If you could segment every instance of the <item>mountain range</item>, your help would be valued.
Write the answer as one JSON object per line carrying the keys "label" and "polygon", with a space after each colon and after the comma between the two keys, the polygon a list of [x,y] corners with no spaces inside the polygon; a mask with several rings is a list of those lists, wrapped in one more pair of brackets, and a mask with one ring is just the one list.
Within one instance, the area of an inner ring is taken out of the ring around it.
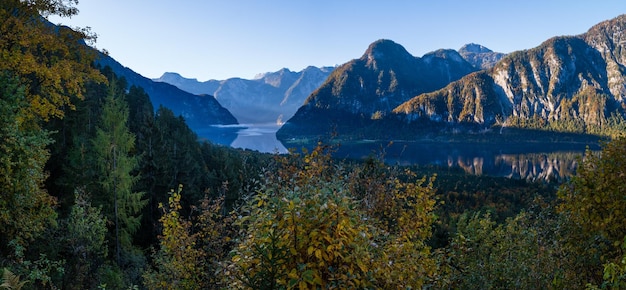
{"label": "mountain range", "polygon": [[201,82],[196,79],[184,78],[180,74],[168,72],[153,81],[168,83],[188,92],[201,95],[206,94],[214,96],[219,102],[235,116],[240,123],[247,124],[281,123],[285,120],[289,119],[304,102],[311,92],[321,85],[334,68],[310,66],[296,73],[285,68],[278,71],[259,74],[253,79],[232,78],[225,80],[212,80]]}
{"label": "mountain range", "polygon": [[608,21],[598,24],[582,35],[554,37],[534,48],[510,54],[495,64],[493,68],[472,74],[450,84],[443,89],[417,96],[394,109],[394,113],[408,122],[424,117],[451,123],[469,122],[486,127],[496,124],[503,126],[516,126],[523,122],[533,127],[561,129],[567,131],[585,130],[580,133],[595,133],[610,121],[612,116],[624,116],[626,89],[625,85],[626,39],[622,32],[626,29],[626,15]]}
{"label": "mountain range", "polygon": [[156,110],[159,106],[163,106],[173,111],[175,115],[179,115],[183,117],[191,129],[198,130],[209,127],[212,125],[225,125],[238,124],[238,120],[211,95],[196,95],[180,89],[175,86],[161,82],[156,82],[137,73],[121,64],[109,56],[101,53],[96,63],[102,67],[109,66],[116,75],[120,77],[124,77],[130,85],[142,87],[149,96]]}
{"label": "mountain range", "polygon": [[589,134],[610,134],[614,128],[619,132],[626,129],[624,118],[626,110],[626,14],[595,25],[582,35],[553,37],[535,48],[515,52],[507,55],[495,54],[486,48],[473,44],[465,46],[460,51],[442,50],[427,54],[420,58],[411,56],[402,46],[389,40],[380,40],[371,44],[363,56],[338,67],[320,87],[308,97],[305,103],[277,133],[280,140],[287,140],[333,132],[360,138],[395,138],[402,136],[418,137],[425,133],[488,132],[494,128],[518,128],[557,132],[569,132]]}
{"label": "mountain range", "polygon": [[304,104],[288,122],[279,130],[279,134],[288,135],[299,132],[307,134],[323,134],[334,130],[349,131],[356,127],[364,127],[364,121],[385,119],[395,108],[417,95],[439,89],[478,69],[466,60],[456,50],[438,50],[427,54],[420,58],[412,56],[400,45],[390,40],[383,39],[372,43],[361,57],[350,61],[336,68],[325,82],[307,98]]}

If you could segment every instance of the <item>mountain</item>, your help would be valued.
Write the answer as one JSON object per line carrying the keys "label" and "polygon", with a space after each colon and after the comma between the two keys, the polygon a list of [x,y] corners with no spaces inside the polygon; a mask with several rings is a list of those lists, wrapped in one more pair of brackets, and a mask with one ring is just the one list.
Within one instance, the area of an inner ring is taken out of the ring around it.
{"label": "mountain", "polygon": [[390,40],[381,39],[371,44],[360,58],[352,60],[336,68],[325,82],[307,98],[306,102],[296,113],[278,132],[278,136],[283,139],[302,134],[322,134],[336,130],[350,130],[354,127],[362,126],[370,120],[382,119],[398,106],[413,97],[422,93],[436,90],[468,74],[477,70],[457,52],[453,50],[440,50],[429,53],[420,58],[412,56],[400,45]]}
{"label": "mountain", "polygon": [[473,43],[465,45],[459,49],[459,53],[463,58],[474,66],[478,69],[489,69],[493,67],[497,62],[503,58],[507,54],[495,52],[481,45]]}
{"label": "mountain", "polygon": [[231,78],[223,81],[211,80],[204,82],[200,82],[195,79],[185,78],[176,73],[166,73],[154,81],[169,83],[189,92],[197,94],[211,94],[242,123],[281,123],[292,116],[312,91],[321,85],[333,69],[332,67],[325,67],[319,68],[310,66],[299,72],[294,72],[287,69],[257,75],[254,79]]}
{"label": "mountain", "polygon": [[194,78],[186,78],[177,73],[171,72],[165,72],[161,77],[157,79],[153,79],[153,81],[160,82],[168,83],[190,93],[199,95],[206,94],[213,95],[215,91],[219,88],[221,81],[215,80],[211,80],[204,82],[200,82]]}
{"label": "mountain", "polygon": [[[479,71],[454,51],[442,50],[427,54],[421,58],[411,57],[401,46],[386,40],[374,42],[363,56],[338,67],[323,85],[311,95],[294,116],[277,133],[279,140],[286,141],[336,133],[346,138],[371,139],[399,138],[412,139],[448,138],[463,140],[473,139],[484,140],[483,136],[511,141],[521,138],[529,140],[544,140],[582,138],[586,140],[594,136],[616,136],[626,131],[626,14],[611,20],[599,23],[582,35],[553,37],[535,48],[515,52],[504,56],[490,68]],[[470,59],[483,66],[488,63],[477,56],[490,54],[490,50],[478,45],[468,45],[460,50]]]}
{"label": "mountain", "polygon": [[149,96],[156,110],[161,105],[173,111],[176,115],[180,115],[184,117],[189,127],[195,130],[204,129],[213,125],[221,125],[238,124],[237,120],[228,110],[221,106],[217,100],[211,95],[196,95],[182,90],[172,85],[161,82],[156,82],[144,77],[121,64],[107,55],[101,54],[98,61],[98,65],[111,67],[114,73],[120,77],[124,77],[130,85],[142,87]]}
{"label": "mountain", "polygon": [[454,125],[469,124],[486,129],[495,126],[572,132],[589,134],[612,135],[625,129],[626,93],[626,14],[598,24],[582,35],[554,37],[532,49],[515,52],[504,57],[490,69],[468,75],[440,90],[419,95],[394,109],[394,113],[406,123],[427,120]]}

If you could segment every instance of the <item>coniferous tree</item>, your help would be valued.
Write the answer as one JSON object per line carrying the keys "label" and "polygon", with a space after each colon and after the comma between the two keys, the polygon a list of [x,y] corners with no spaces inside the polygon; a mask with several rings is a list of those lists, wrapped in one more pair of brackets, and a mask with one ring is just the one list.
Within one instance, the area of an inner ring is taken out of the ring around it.
{"label": "coniferous tree", "polygon": [[141,87],[131,86],[126,96],[129,107],[129,129],[136,136],[135,143],[135,151],[138,158],[139,158],[136,172],[141,174],[137,182],[136,189],[145,193],[147,204],[144,208],[142,214],[142,225],[137,235],[141,238],[138,242],[142,247],[156,242],[157,233],[155,226],[158,222],[160,212],[157,210],[159,201],[157,197],[159,193],[155,188],[157,179],[157,165],[155,162],[156,132],[154,109],[149,97]]}
{"label": "coniferous tree", "polygon": [[116,84],[112,80],[105,102],[100,126],[97,130],[93,143],[94,154],[101,190],[98,196],[94,196],[94,200],[98,201],[103,207],[105,215],[115,226],[113,235],[117,262],[120,262],[121,248],[130,249],[132,244],[132,235],[138,230],[140,223],[140,212],[146,203],[142,198],[143,192],[133,192],[133,187],[139,177],[131,174],[137,165],[137,158],[131,155],[134,148],[135,137],[129,130],[127,125],[128,115],[127,105],[121,97],[121,92],[117,90]]}
{"label": "coniferous tree", "polygon": [[[206,187],[207,169],[203,161],[200,145],[197,135],[187,126],[182,116],[176,117],[172,111],[161,106],[156,112],[155,123],[157,134],[156,138],[155,155],[154,153],[157,174],[155,191],[159,193],[165,193],[181,184],[185,186],[186,190],[186,194],[183,198],[183,204],[189,204],[194,203],[202,198]],[[164,197],[160,202],[166,201]]]}
{"label": "coniferous tree", "polygon": [[101,187],[97,184],[96,171],[93,165],[93,155],[92,143],[101,119],[104,100],[108,89],[106,83],[92,83],[87,84],[88,89],[84,100],[76,104],[76,109],[68,112],[62,123],[51,129],[58,132],[55,136],[55,142],[52,149],[52,158],[50,163],[58,163],[60,169],[50,168],[52,178],[54,178],[57,186],[56,193],[59,197],[62,206],[70,204],[74,201],[71,195],[64,195],[64,193],[72,192],[77,188],[83,188],[87,192],[95,192]]}

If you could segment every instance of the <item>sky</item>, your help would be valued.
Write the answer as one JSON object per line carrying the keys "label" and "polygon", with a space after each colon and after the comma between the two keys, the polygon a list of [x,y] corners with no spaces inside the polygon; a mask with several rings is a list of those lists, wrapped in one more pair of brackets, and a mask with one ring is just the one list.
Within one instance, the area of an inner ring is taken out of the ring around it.
{"label": "sky", "polygon": [[76,27],[90,27],[98,36],[96,47],[107,51],[117,61],[148,78],[157,78],[166,72],[176,72],[187,78],[195,78],[202,82],[211,79],[223,80],[232,77],[253,78],[257,73],[272,72],[285,67],[297,72],[309,66],[336,66],[360,57],[371,43],[379,39],[389,39],[403,46],[414,56],[420,57],[427,53],[441,48],[457,50],[467,43],[478,43],[494,51],[507,53],[535,47],[551,37],[584,33],[595,24],[626,13],[626,0],[583,0],[473,0],[395,0],[383,1],[355,0],[177,0],[79,0],[79,14],[69,18],[50,17],[50,22]]}

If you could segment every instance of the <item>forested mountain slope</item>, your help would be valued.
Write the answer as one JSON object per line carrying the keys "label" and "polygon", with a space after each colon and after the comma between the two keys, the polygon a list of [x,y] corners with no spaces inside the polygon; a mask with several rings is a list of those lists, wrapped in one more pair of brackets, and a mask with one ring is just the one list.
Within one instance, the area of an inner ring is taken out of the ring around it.
{"label": "forested mountain slope", "polygon": [[383,118],[399,105],[416,95],[438,89],[459,78],[476,70],[471,64],[466,61],[454,50],[440,50],[429,53],[420,58],[412,56],[400,45],[390,40],[378,40],[370,45],[361,58],[352,60],[336,68],[326,81],[308,97],[305,103],[296,113],[279,131],[279,135],[285,136],[302,133],[320,133],[329,132],[340,127],[348,130],[366,120]]}
{"label": "forested mountain slope", "polygon": [[515,52],[503,57],[490,68],[480,71],[466,68],[469,64],[456,52],[439,51],[414,59],[397,45],[393,46],[390,41],[379,41],[371,45],[364,56],[340,66],[331,76],[327,82],[310,96],[306,103],[298,112],[278,133],[280,139],[287,140],[304,136],[328,135],[332,131],[340,135],[371,139],[382,138],[420,138],[426,135],[444,136],[454,132],[488,132],[492,129],[502,133],[501,128],[518,128],[542,131],[563,132],[613,136],[626,131],[626,69],[625,42],[626,14],[596,25],[582,35],[553,37],[535,48]]}
{"label": "forested mountain slope", "polygon": [[167,83],[157,82],[142,76],[121,64],[112,58],[101,53],[97,61],[102,66],[110,66],[115,74],[126,79],[129,85],[142,87],[150,97],[151,101],[157,109],[161,105],[173,111],[175,115],[180,115],[184,117],[188,125],[194,129],[199,129],[208,127],[211,125],[218,125],[237,124],[238,120],[211,95],[197,95],[187,92]]}
{"label": "forested mountain slope", "polygon": [[546,41],[536,48],[513,53],[503,58],[491,69],[467,76],[435,92],[419,95],[396,108],[393,112],[407,122],[413,122],[420,119],[426,118],[451,124],[472,123],[484,128],[488,128],[494,125],[584,133],[601,134],[612,134],[624,126],[626,86],[625,70],[626,60],[622,51],[625,49],[624,34],[626,27],[626,16],[623,15],[612,20],[598,24],[582,35],[555,37]]}

